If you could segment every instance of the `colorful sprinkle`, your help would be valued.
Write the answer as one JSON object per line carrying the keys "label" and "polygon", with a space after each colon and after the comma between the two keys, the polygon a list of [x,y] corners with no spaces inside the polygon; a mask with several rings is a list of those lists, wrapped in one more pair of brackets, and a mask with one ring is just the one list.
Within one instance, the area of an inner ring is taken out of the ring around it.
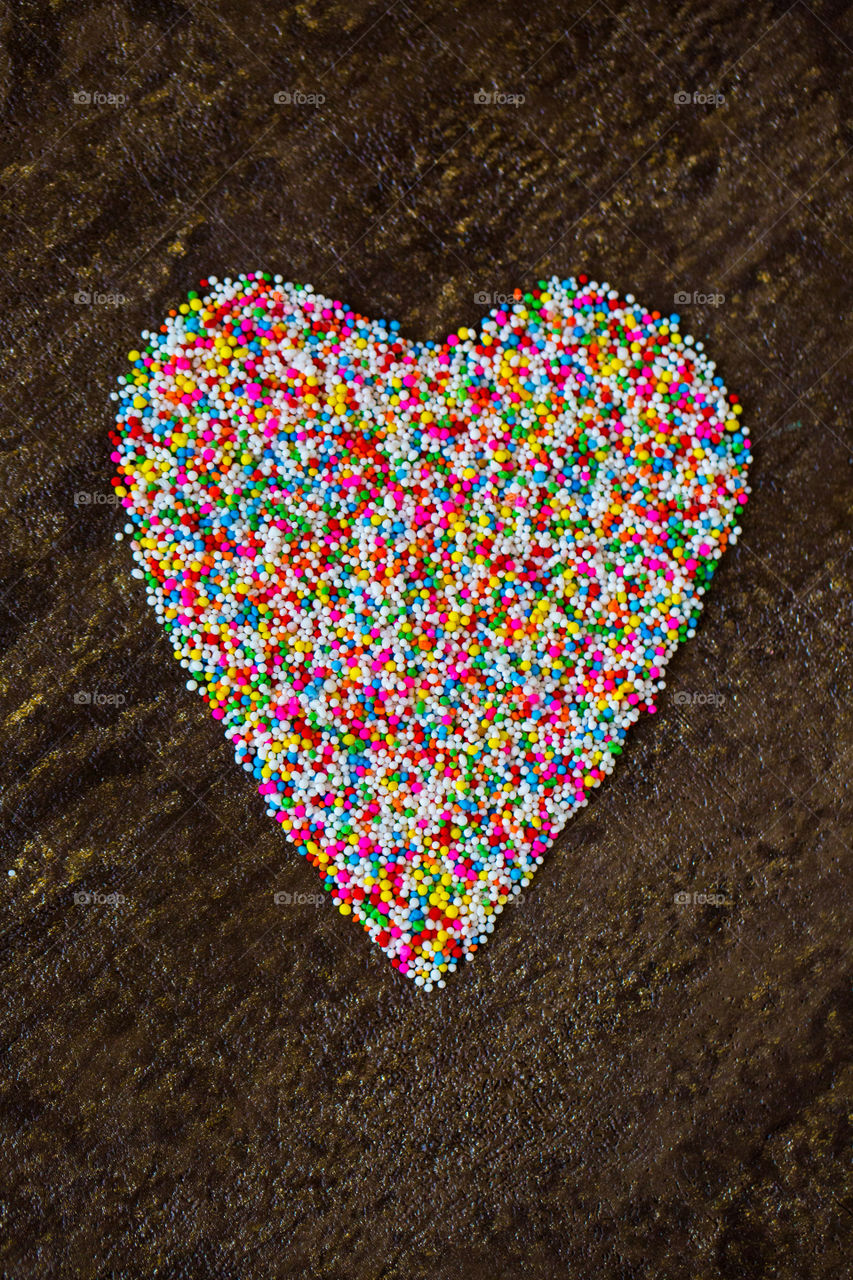
{"label": "colorful sprinkle", "polygon": [[483,945],[504,905],[526,886],[558,831],[613,769],[630,725],[655,706],[667,663],[680,641],[693,636],[705,592],[746,503],[750,441],[740,422],[741,407],[676,315],[664,316],[585,278],[548,281],[439,344],[407,342],[395,322],[372,321],[304,286],[260,273],[220,281],[210,278],[130,355],[131,373],[119,379],[114,485],[128,516],[136,569],[178,658],[258,785],[268,811],[317,870],[340,911],[358,921],[398,970],[429,990]]}

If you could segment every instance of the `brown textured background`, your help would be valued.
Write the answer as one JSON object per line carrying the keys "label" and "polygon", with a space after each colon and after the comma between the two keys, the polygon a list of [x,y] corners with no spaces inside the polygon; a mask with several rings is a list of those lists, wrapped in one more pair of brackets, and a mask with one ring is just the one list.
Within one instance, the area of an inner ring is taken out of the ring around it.
{"label": "brown textured background", "polygon": [[[2,343],[2,878],[5,981],[0,1267],[4,1277],[451,1280],[684,1280],[847,1276],[849,1233],[849,868],[851,365],[850,85],[853,20],[833,2],[515,5],[230,3],[52,2],[7,7],[0,32],[0,271]],[[667,312],[686,290],[685,328],[705,340],[753,425],[756,457],[744,537],[720,572],[697,638],[674,660],[660,713],[639,726],[615,774],[564,833],[542,872],[479,957],[440,992],[418,993],[330,905],[276,906],[273,892],[314,893],[315,875],[286,845],[157,632],[103,496],[109,492],[109,394],[126,352],[204,274],[276,269],[428,338],[483,315],[475,294],[584,270]],[[525,95],[522,105],[475,105],[479,89]],[[725,894],[727,906],[676,905],[680,892]],[[323,103],[275,104],[280,91],[324,95]],[[75,902],[74,893],[124,895],[119,905]]]}

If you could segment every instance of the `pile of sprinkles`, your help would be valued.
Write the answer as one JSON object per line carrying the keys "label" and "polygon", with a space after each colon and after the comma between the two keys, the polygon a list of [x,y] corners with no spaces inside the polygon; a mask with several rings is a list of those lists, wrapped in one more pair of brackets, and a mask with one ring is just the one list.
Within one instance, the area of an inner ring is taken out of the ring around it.
{"label": "pile of sprinkles", "polygon": [[130,373],[119,379],[114,485],[128,516],[135,569],[189,679],[209,705],[275,819],[317,871],[341,913],[357,920],[399,971],[430,991],[484,943],[504,905],[527,885],[555,835],[613,768],[631,724],[654,707],[667,662],[681,640],[693,636],[705,592],[746,503],[750,446],[739,404],[676,315],[665,316],[586,278],[549,280],[440,343],[406,341],[396,322],[370,321],[343,304],[264,272],[206,281],[129,355]]}

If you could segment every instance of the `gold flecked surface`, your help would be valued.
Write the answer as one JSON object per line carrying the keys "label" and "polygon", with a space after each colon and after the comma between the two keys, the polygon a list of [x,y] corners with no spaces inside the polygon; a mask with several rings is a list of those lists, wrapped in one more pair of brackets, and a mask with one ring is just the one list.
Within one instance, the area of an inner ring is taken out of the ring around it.
{"label": "gold flecked surface", "polygon": [[[706,1280],[833,1280],[849,1275],[849,872],[851,389],[850,13],[832,2],[518,5],[311,4],[25,0],[0,16],[0,314],[4,355],[0,380],[2,843],[4,1005],[0,1201],[2,1277],[380,1280]],[[697,636],[673,660],[659,713],[637,727],[615,773],[563,833],[542,870],[473,964],[430,995],[417,991],[318,892],[315,874],[285,842],[157,631],[109,504],[109,395],[127,352],[206,273],[277,270],[425,338],[478,322],[492,296],[550,274],[584,272],[685,321],[743,400],[757,455],[743,537],[720,569]]]}

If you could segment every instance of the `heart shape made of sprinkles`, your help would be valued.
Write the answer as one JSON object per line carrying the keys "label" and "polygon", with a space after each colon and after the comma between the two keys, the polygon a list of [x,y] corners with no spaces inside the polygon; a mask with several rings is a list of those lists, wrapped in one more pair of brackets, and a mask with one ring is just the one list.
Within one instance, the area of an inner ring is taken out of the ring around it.
{"label": "heart shape made of sprinkles", "polygon": [[678,642],[692,636],[715,563],[739,532],[751,445],[740,424],[741,407],[676,315],[665,316],[586,278],[546,281],[440,343],[407,341],[396,322],[370,321],[343,304],[264,272],[205,282],[130,354],[131,372],[119,380],[114,485],[127,513],[137,576],[195,689],[206,699],[274,818],[318,872],[338,909],[358,921],[398,971],[431,990],[484,943],[504,905],[526,887],[556,834],[616,764],[629,726],[654,705]]}

